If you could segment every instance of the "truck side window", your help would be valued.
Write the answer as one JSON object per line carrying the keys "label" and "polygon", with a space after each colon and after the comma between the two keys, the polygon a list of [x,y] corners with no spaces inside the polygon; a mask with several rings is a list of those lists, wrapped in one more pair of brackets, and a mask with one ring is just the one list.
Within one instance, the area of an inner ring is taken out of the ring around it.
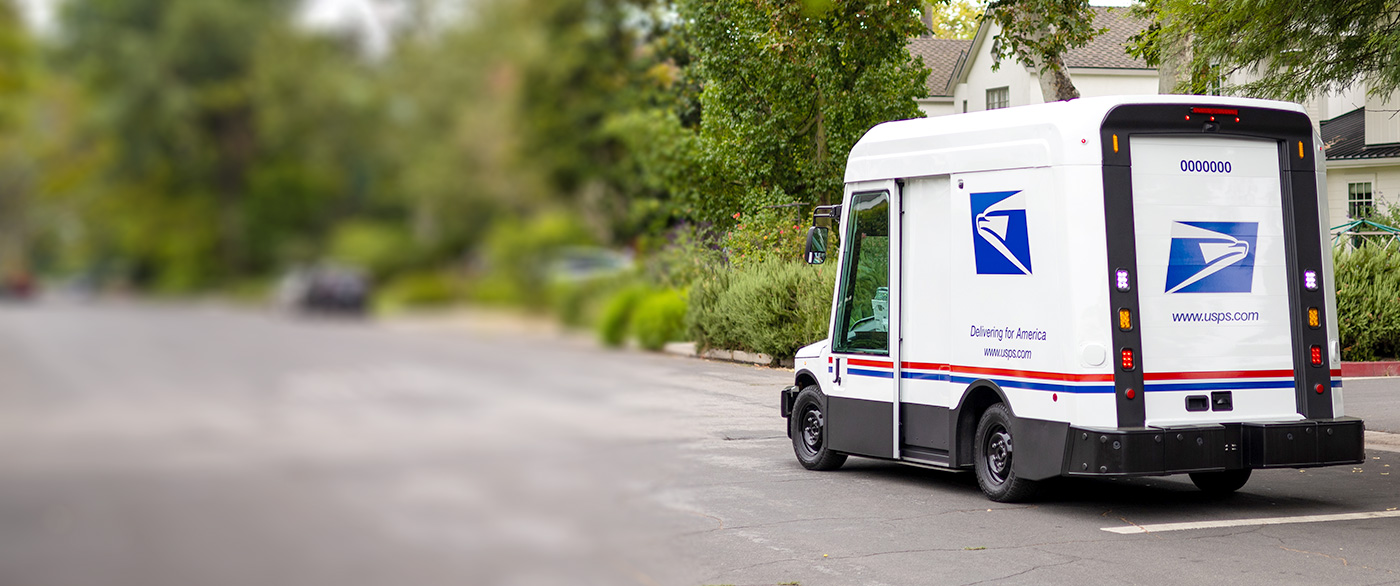
{"label": "truck side window", "polygon": [[840,275],[841,282],[836,334],[833,339],[835,352],[888,355],[889,309],[889,222],[890,202],[887,192],[854,194],[843,241],[851,247],[844,257]]}

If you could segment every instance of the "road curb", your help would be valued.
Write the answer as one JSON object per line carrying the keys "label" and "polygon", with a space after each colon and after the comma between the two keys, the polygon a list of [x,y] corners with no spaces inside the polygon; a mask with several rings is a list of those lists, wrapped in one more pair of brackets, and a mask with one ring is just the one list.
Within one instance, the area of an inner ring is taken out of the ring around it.
{"label": "road curb", "polygon": [[1371,362],[1343,362],[1341,366],[1342,377],[1379,377],[1400,376],[1400,361],[1375,361]]}
{"label": "road curb", "polygon": [[1365,447],[1369,450],[1377,450],[1391,452],[1400,452],[1400,434],[1389,433],[1370,430],[1366,430],[1365,435]]}
{"label": "road curb", "polygon": [[[767,366],[774,365],[774,360],[770,355],[736,350],[708,349],[702,352],[698,350],[696,342],[673,342],[665,345],[663,351],[669,354],[705,359],[752,364]],[[777,361],[780,368],[790,368],[794,365],[790,358]]]}

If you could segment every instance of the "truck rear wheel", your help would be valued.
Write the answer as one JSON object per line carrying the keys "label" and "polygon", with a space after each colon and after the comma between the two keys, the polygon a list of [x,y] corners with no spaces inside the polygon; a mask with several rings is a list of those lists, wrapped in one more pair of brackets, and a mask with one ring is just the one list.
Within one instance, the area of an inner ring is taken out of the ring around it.
{"label": "truck rear wheel", "polygon": [[800,463],[809,470],[834,470],[842,466],[847,459],[847,455],[830,450],[828,446],[825,407],[825,398],[816,385],[809,385],[799,393],[793,405],[793,409],[788,422],[795,454]]}
{"label": "truck rear wheel", "polygon": [[976,429],[974,454],[975,460],[974,466],[979,487],[992,500],[998,502],[1018,502],[1032,497],[1038,487],[1036,482],[1017,477],[1013,468],[1014,445],[1011,429],[1012,415],[1004,403],[997,403],[990,406],[982,416]]}
{"label": "truck rear wheel", "polygon": [[1212,472],[1189,473],[1191,481],[1202,491],[1209,494],[1221,495],[1233,493],[1244,486],[1250,477],[1251,469],[1241,469]]}

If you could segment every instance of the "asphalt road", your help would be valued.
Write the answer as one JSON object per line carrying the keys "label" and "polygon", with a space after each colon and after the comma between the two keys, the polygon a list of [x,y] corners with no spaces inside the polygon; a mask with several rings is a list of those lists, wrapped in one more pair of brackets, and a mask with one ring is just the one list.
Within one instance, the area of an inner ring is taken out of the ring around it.
{"label": "asphalt road", "polygon": [[[1364,466],[1258,472],[1241,493],[1227,499],[1207,499],[1182,478],[1057,482],[1034,504],[1005,506],[985,500],[969,476],[853,458],[840,472],[810,473],[796,465],[776,410],[776,391],[789,380],[783,371],[665,356],[599,350],[582,340],[415,323],[376,324],[297,319],[220,309],[45,303],[0,307],[0,586],[170,585],[897,584],[1400,584],[1400,518],[1392,510],[1400,506],[1400,452],[1371,451]],[[1346,383],[1349,413],[1368,419],[1371,428],[1400,433],[1400,382],[1358,379]],[[1381,512],[1380,518],[1266,525],[1250,524],[1123,535],[1103,530],[1172,523],[1326,515]]]}

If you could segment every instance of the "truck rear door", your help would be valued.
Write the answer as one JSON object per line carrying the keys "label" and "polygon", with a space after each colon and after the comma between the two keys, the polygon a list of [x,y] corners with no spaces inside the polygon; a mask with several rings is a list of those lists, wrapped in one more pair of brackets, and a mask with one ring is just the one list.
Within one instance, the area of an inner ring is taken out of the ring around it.
{"label": "truck rear door", "polygon": [[1146,425],[1161,426],[1232,421],[1280,421],[1300,419],[1295,392],[1294,357],[1285,218],[1280,143],[1275,140],[1209,135],[1139,135],[1131,137],[1131,181],[1140,315],[1128,317],[1141,332],[1140,366],[1143,378]]}

